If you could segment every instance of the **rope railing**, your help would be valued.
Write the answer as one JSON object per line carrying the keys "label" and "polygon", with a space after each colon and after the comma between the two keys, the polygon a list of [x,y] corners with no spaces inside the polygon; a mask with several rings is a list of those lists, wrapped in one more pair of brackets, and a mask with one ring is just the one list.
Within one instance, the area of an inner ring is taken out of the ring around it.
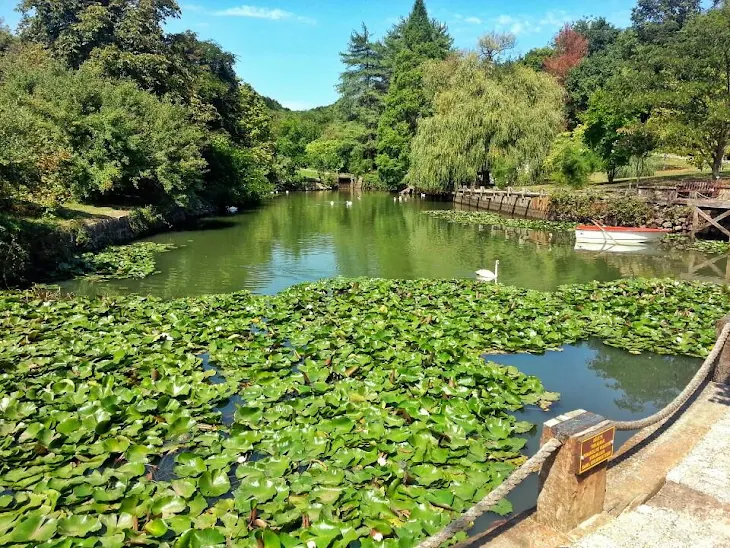
{"label": "rope railing", "polygon": [[[564,443],[557,438],[553,437],[542,446],[533,456],[506,478],[502,484],[492,491],[474,506],[468,510],[438,533],[422,541],[416,548],[438,548],[458,533],[470,529],[476,519],[489,511],[501,500],[508,495],[533,472],[537,471]],[[619,431],[639,430],[659,423],[670,417],[686,403],[702,385],[713,371],[724,347],[730,337],[730,322],[723,327],[713,348],[700,368],[686,387],[674,400],[660,411],[643,419],[632,421],[616,421],[610,423]]]}
{"label": "rope railing", "polygon": [[469,529],[477,518],[486,513],[528,477],[533,472],[537,471],[544,463],[563,443],[559,440],[553,437],[539,449],[537,453],[512,473],[502,484],[492,491],[474,506],[467,511],[437,534],[430,537],[419,544],[416,548],[438,548],[458,533]]}
{"label": "rope railing", "polygon": [[730,322],[723,328],[712,350],[705,360],[703,364],[689,383],[685,388],[671,403],[655,414],[640,420],[630,421],[617,421],[613,423],[617,430],[622,431],[639,430],[658,423],[668,418],[672,415],[685,404],[705,381],[713,371],[717,360],[730,335]]}

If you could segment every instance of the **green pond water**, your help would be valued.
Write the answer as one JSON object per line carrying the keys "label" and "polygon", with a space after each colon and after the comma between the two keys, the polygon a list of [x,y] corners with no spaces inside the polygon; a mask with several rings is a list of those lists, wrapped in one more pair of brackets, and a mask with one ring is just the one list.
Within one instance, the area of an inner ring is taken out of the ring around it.
{"label": "green pond water", "polygon": [[[548,291],[564,284],[638,276],[685,276],[709,258],[695,252],[644,251],[634,254],[575,252],[572,235],[520,229],[493,230],[488,227],[458,225],[420,214],[423,210],[452,208],[452,204],[411,198],[406,202],[393,201],[393,195],[365,193],[360,200],[350,193],[293,193],[275,199],[262,207],[236,215],[204,220],[188,230],[155,235],[150,241],[174,244],[180,248],[156,257],[160,273],[142,280],[126,280],[97,283],[81,280],[66,283],[63,287],[78,293],[139,293],[167,297],[176,297],[247,290],[262,294],[274,294],[294,284],[338,276],[353,277],[364,276],[403,279],[428,278],[473,278],[475,270],[486,268],[493,270],[495,260],[500,259],[500,283]],[[720,259],[716,264],[699,269],[696,274],[720,278],[725,272],[728,259]],[[350,208],[346,206],[347,199],[354,203]]]}
{"label": "green pond water", "polygon": [[[723,257],[713,258],[694,252],[657,250],[623,254],[575,251],[572,234],[458,225],[420,214],[423,210],[451,208],[452,204],[411,198],[406,202],[395,201],[388,194],[364,194],[361,199],[349,193],[295,193],[275,199],[260,208],[237,215],[204,220],[187,230],[157,235],[149,240],[174,244],[180,248],[157,256],[159,273],[143,280],[126,280],[97,283],[79,279],[62,284],[66,290],[86,294],[142,293],[163,297],[177,297],[244,290],[271,295],[295,284],[335,276],[401,278],[472,278],[479,267],[493,269],[495,259],[500,259],[500,283],[548,291],[560,285],[635,276],[701,277],[722,281],[729,260]],[[540,377],[548,390],[561,392],[561,399],[548,413],[534,409],[523,412],[520,417],[538,425],[552,417],[580,407],[619,421],[646,416],[665,406],[688,382],[702,361],[691,358],[650,355],[635,356],[592,339],[542,356],[520,355],[492,356],[488,358]],[[517,512],[534,504],[537,484],[534,476],[510,497]],[[529,435],[527,453],[534,453],[539,439],[539,427]],[[493,519],[488,516],[478,522],[475,531],[483,530]],[[230,415],[236,404],[230,401],[223,413]],[[619,443],[627,438],[626,434],[617,438]]]}

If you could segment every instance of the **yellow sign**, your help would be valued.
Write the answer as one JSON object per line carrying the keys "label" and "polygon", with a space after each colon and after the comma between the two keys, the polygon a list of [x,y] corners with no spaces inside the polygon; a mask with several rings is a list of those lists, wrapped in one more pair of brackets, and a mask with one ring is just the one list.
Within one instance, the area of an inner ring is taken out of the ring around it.
{"label": "yellow sign", "polygon": [[613,454],[615,433],[615,425],[582,441],[580,447],[580,452],[578,468],[578,475],[583,474],[597,466],[609,460]]}

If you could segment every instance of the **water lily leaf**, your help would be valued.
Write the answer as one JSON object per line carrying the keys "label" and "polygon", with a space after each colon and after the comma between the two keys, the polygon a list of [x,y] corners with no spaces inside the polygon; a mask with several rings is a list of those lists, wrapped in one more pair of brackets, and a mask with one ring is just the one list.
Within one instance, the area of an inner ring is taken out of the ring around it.
{"label": "water lily leaf", "polygon": [[236,491],[236,499],[247,500],[252,499],[261,504],[271,500],[277,493],[277,489],[275,484],[272,480],[263,478],[258,478],[242,483]]}
{"label": "water lily leaf", "polygon": [[15,526],[11,537],[13,542],[23,543],[30,542],[35,542],[39,543],[51,539],[55,534],[58,526],[58,522],[55,518],[49,517],[40,511],[31,513],[23,520]]}
{"label": "water lily leaf", "polygon": [[207,470],[203,459],[192,453],[183,453],[177,456],[174,470],[176,475],[180,477],[198,476]]}
{"label": "water lily leaf", "polygon": [[98,518],[90,515],[81,515],[78,514],[62,519],[58,521],[58,531],[63,535],[71,537],[84,537],[90,533],[101,529],[101,523]]}
{"label": "water lily leaf", "polygon": [[227,471],[219,470],[210,472],[206,471],[201,476],[199,480],[199,488],[202,495],[208,497],[217,497],[226,493],[230,490],[231,486]]}
{"label": "water lily leaf", "polygon": [[152,513],[156,515],[162,515],[163,519],[175,514],[183,512],[187,506],[183,498],[176,496],[166,496],[155,500],[152,506]]}
{"label": "water lily leaf", "polygon": [[197,487],[197,481],[192,478],[185,478],[183,479],[177,479],[172,481],[171,484],[172,489],[174,490],[176,494],[186,499],[191,498],[196,491]]}
{"label": "water lily leaf", "polygon": [[192,530],[188,531],[181,536],[175,545],[175,548],[218,548],[223,546],[226,540],[224,535],[216,529],[210,528],[203,530]]}
{"label": "water lily leaf", "polygon": [[146,523],[144,529],[153,537],[160,537],[165,535],[168,530],[168,526],[163,519],[155,519]]}

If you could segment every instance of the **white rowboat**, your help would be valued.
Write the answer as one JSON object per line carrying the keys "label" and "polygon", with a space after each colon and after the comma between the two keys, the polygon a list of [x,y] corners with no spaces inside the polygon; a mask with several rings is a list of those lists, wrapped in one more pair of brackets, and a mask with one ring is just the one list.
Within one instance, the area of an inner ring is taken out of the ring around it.
{"label": "white rowboat", "polygon": [[576,228],[576,242],[579,244],[609,244],[625,246],[637,245],[641,245],[658,242],[671,230],[651,228],[627,227],[594,226],[590,225],[581,225]]}

